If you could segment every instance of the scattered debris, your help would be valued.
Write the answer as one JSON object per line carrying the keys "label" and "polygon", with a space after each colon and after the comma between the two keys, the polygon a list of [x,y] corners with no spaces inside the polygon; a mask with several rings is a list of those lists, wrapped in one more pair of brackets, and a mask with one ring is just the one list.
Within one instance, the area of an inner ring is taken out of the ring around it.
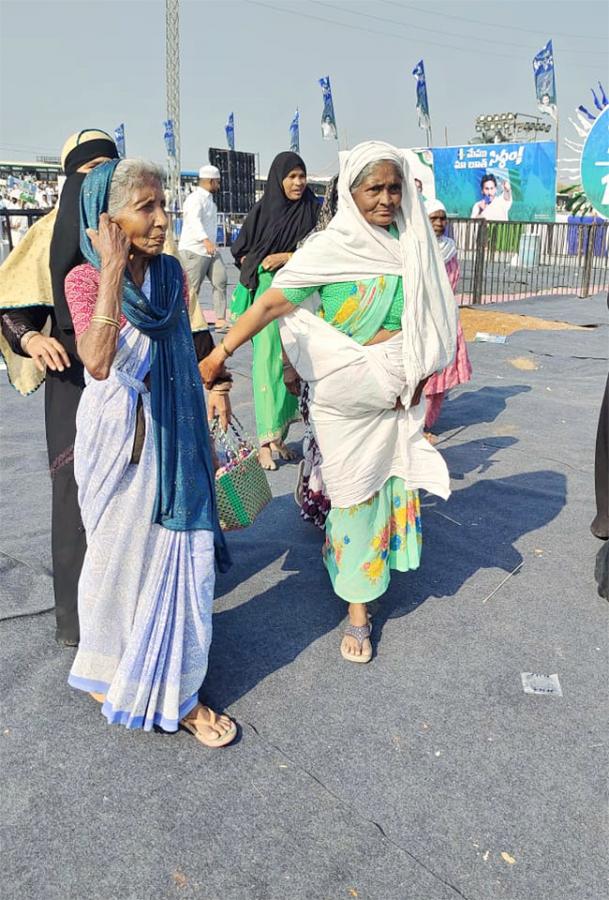
{"label": "scattered debris", "polygon": [[357,898],[359,895],[356,889],[354,888],[350,888],[349,887],[348,892],[351,897],[353,897]]}
{"label": "scattered debris", "polygon": [[438,750],[437,752],[436,750],[434,755],[437,757],[440,757],[442,754],[442,752]]}
{"label": "scattered debris", "polygon": [[287,764],[279,764],[279,766],[277,767],[285,769],[288,768]]}
{"label": "scattered debris", "polygon": [[539,367],[533,360],[525,357],[519,357],[515,358],[506,360],[515,368],[524,371],[530,371],[537,370]]}
{"label": "scattered debris", "polygon": [[505,344],[507,341],[507,335],[501,335],[493,334],[486,332],[477,332],[474,338],[475,342],[484,342],[500,344]]}
{"label": "scattered debris", "polygon": [[557,674],[548,675],[544,674],[528,672],[523,672],[521,675],[523,689],[525,693],[541,695],[554,695],[562,697],[562,691]]}
{"label": "scattered debris", "polygon": [[488,859],[490,854],[490,850],[486,850],[484,854],[482,856],[483,861],[485,861],[485,863]]}
{"label": "scattered debris", "polygon": [[515,864],[516,860],[513,856],[504,851],[505,852],[501,852],[501,857],[504,861],[510,865],[511,865]]}
{"label": "scattered debris", "polygon": [[515,574],[521,569],[524,563],[524,559],[516,566],[514,570],[507,575],[501,582],[482,602],[485,603],[494,596],[505,583]]}
{"label": "scattered debris", "polygon": [[540,548],[535,548],[534,551],[535,556],[539,557],[543,556],[544,551]]}
{"label": "scattered debris", "polygon": [[436,509],[432,509],[432,513],[433,512],[445,519],[458,526],[462,526],[462,523],[461,523],[447,515],[441,512],[440,512]]}
{"label": "scattered debris", "polygon": [[175,883],[178,888],[182,888],[187,887],[188,881],[184,873],[177,869],[172,876]]}

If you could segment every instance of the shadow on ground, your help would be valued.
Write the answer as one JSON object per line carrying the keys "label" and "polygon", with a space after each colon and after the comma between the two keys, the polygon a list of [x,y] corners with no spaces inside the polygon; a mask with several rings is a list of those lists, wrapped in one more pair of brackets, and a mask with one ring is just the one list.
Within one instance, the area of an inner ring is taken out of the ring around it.
{"label": "shadow on ground", "polygon": [[[346,612],[345,605],[333,593],[320,557],[322,535],[312,526],[297,520],[293,499],[288,495],[274,499],[263,527],[268,531],[267,540],[249,541],[247,530],[232,537],[231,550],[239,562],[239,585],[230,574],[219,579],[219,593],[233,604],[216,613],[209,672],[203,690],[206,699],[226,709],[272,673],[290,664],[311,644],[339,625]],[[566,478],[558,472],[542,469],[498,479],[480,479],[471,485],[454,492],[448,505],[428,495],[423,498],[424,548],[422,564],[419,571],[394,575],[389,590],[374,607],[375,643],[382,639],[382,628],[387,619],[409,614],[429,598],[453,598],[464,584],[482,568],[500,569],[509,573],[523,560],[515,545],[523,535],[545,526],[557,516],[566,503]],[[463,471],[486,470],[492,465],[491,455],[499,448],[477,441],[445,451],[449,468],[458,467]],[[263,587],[252,596],[252,578]],[[264,589],[266,568],[269,587]],[[508,447],[515,439],[505,438]]]}

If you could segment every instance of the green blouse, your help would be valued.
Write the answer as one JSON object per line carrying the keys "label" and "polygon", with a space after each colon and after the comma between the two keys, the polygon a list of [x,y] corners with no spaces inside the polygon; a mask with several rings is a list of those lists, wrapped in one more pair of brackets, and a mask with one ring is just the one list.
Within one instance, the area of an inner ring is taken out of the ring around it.
{"label": "green blouse", "polygon": [[[330,324],[360,343],[367,343],[380,328],[390,331],[400,331],[404,302],[402,280],[400,276],[388,275],[356,282],[345,282],[300,288],[282,288],[282,293],[290,303],[299,304],[316,292],[320,294],[321,304],[317,314]],[[397,230],[391,229],[391,233],[397,238]]]}

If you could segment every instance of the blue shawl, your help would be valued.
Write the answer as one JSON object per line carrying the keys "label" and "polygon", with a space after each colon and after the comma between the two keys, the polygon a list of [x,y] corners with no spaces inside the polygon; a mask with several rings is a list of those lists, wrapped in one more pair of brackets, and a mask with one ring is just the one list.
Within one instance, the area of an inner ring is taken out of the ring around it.
{"label": "blue shawl", "polygon": [[[131,325],[150,338],[151,406],[157,465],[157,488],[152,521],[170,530],[209,530],[214,532],[216,559],[221,572],[230,567],[230,557],[218,520],[215,497],[215,483],[203,391],[186,307],[183,296],[183,278],[181,266],[175,258],[162,254],[150,259],[151,296],[149,301],[125,271],[123,282],[122,311]],[[98,230],[100,214],[107,211],[111,181],[119,159],[97,166],[86,178],[81,189],[80,247],[85,259],[97,269],[101,269],[101,261],[86,232],[88,228]]]}

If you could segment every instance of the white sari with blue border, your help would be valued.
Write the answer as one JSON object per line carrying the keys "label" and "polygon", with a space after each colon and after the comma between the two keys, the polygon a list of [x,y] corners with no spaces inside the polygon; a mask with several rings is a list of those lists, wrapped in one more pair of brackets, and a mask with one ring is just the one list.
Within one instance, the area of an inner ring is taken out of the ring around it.
{"label": "white sari with blue border", "polygon": [[[87,384],[78,408],[74,463],[83,522],[87,537],[87,551],[79,584],[80,645],[68,679],[71,687],[107,695],[101,710],[109,722],[149,730],[156,725],[171,732],[177,729],[179,720],[197,704],[199,689],[205,677],[212,634],[212,610],[215,580],[213,531],[172,531],[152,522],[157,480],[157,469],[149,393],[143,381],[150,369],[150,339],[128,324],[121,329],[116,356],[108,379],[99,382],[86,375]],[[146,429],[141,457],[137,465],[131,462],[135,432],[138,395],[142,400]],[[141,290],[149,297],[150,281],[148,274]]]}

